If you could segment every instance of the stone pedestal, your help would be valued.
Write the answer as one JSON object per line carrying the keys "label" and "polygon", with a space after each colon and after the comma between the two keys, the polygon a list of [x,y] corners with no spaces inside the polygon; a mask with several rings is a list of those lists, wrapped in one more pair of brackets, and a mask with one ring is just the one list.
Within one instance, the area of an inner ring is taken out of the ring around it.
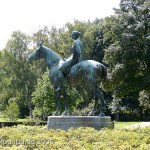
{"label": "stone pedestal", "polygon": [[67,130],[72,127],[76,128],[79,127],[92,127],[98,130],[104,127],[110,127],[111,125],[111,117],[107,116],[102,117],[96,116],[50,116],[48,117],[47,128],[50,129],[58,129]]}

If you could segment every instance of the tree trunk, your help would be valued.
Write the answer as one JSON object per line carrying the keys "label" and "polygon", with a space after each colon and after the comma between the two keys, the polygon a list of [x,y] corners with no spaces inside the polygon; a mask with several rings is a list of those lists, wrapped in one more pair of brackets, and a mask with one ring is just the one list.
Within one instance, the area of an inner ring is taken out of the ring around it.
{"label": "tree trunk", "polygon": [[118,121],[119,121],[119,112],[115,113],[115,120]]}
{"label": "tree trunk", "polygon": [[42,120],[44,120],[44,103],[42,106]]}
{"label": "tree trunk", "polygon": [[143,118],[143,110],[141,106],[140,108],[140,119],[142,122]]}
{"label": "tree trunk", "polygon": [[32,100],[30,90],[28,88],[28,105],[30,118],[32,118],[33,117],[32,112]]}

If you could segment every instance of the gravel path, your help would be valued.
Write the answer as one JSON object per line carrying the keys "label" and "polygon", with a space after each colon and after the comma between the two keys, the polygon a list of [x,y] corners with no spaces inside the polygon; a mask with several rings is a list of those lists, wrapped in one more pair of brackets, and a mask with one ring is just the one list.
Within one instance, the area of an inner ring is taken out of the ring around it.
{"label": "gravel path", "polygon": [[150,126],[150,122],[141,122],[143,123],[131,125],[124,128],[134,128],[141,127],[141,128],[145,127]]}

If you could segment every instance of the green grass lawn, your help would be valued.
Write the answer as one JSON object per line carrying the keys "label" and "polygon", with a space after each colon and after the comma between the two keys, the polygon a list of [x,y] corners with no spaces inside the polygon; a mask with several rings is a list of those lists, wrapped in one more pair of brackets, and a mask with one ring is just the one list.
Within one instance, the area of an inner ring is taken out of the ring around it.
{"label": "green grass lawn", "polygon": [[9,119],[4,118],[0,118],[0,122],[4,122],[8,120]]}
{"label": "green grass lawn", "polygon": [[[8,118],[4,118],[0,117],[0,122],[8,122],[10,120]],[[19,122],[23,122],[29,120],[25,118],[26,119],[18,119],[15,121]]]}
{"label": "green grass lawn", "polygon": [[142,122],[114,122],[115,128],[121,128],[135,124],[140,124]]}

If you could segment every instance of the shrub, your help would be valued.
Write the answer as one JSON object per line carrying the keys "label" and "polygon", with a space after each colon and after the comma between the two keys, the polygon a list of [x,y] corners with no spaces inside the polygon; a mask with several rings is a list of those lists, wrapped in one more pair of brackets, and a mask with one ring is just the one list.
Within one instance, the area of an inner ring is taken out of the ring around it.
{"label": "shrub", "polygon": [[18,126],[2,128],[0,131],[0,148],[2,149],[6,148],[14,150],[19,149],[48,149],[46,150],[53,149],[76,149],[89,150],[93,149],[108,150],[125,150],[129,149],[140,150],[144,150],[149,149],[150,145],[150,127],[145,128],[127,129],[114,129],[112,130],[108,129],[96,130],[92,128],[86,127],[75,128],[71,128],[67,131],[59,130],[55,130],[51,129],[47,131],[46,126],[30,126],[18,125]]}

